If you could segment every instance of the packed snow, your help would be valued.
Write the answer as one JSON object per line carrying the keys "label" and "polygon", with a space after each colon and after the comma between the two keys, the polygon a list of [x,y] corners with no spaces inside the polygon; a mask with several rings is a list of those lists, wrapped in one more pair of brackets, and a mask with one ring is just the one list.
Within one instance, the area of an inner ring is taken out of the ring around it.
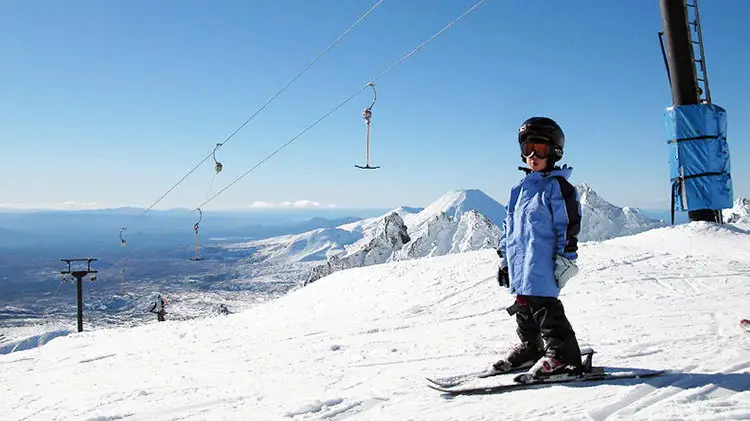
{"label": "packed snow", "polygon": [[478,370],[497,360],[515,340],[515,322],[504,310],[513,298],[496,284],[497,255],[491,249],[342,270],[275,300],[232,315],[201,320],[156,322],[144,326],[70,334],[33,349],[0,356],[0,419],[5,420],[307,420],[522,420],[547,419],[628,420],[676,419],[719,420],[750,418],[750,335],[738,327],[738,320],[748,317],[750,266],[750,225],[691,223],[580,246],[581,273],[566,286],[561,297],[581,345],[595,348],[594,363],[608,367],[670,370],[657,378],[539,387],[496,395],[448,397],[427,387],[424,377]]}

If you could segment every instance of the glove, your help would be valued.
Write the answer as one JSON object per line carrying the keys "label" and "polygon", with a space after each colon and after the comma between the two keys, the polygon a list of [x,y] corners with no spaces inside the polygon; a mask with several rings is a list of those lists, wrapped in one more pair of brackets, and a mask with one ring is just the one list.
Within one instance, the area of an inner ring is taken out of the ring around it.
{"label": "glove", "polygon": [[498,284],[502,287],[510,287],[509,276],[507,265],[503,253],[499,247],[496,251],[500,259],[500,265],[497,276]]}
{"label": "glove", "polygon": [[561,255],[557,255],[555,259],[555,267],[554,272],[557,283],[559,288],[562,289],[570,279],[579,273],[579,269],[575,262],[570,260],[565,257]]}
{"label": "glove", "polygon": [[506,265],[505,267],[501,266],[498,271],[497,279],[500,286],[509,288],[510,286],[510,282],[508,270],[508,268]]}

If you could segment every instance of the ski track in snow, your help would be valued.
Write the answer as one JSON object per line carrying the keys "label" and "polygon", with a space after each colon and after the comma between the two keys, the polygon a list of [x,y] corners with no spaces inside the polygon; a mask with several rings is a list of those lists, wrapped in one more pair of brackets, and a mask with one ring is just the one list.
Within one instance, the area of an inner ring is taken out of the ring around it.
{"label": "ski track in snow", "polygon": [[[484,369],[516,342],[514,319],[503,310],[514,299],[494,282],[498,255],[489,250],[340,271],[279,299],[224,318],[156,323],[129,329],[103,330],[59,337],[38,348],[0,356],[0,420],[80,419],[85,421],[136,420],[424,420],[656,420],[686,419],[715,420],[750,419],[750,337],[737,326],[738,319],[747,318],[748,284],[750,277],[750,233],[693,223],[580,246],[581,273],[567,285],[561,297],[581,345],[595,348],[594,365],[622,369],[667,369],[666,375],[653,378],[547,386],[485,396],[459,396],[448,399],[427,387],[425,377],[438,377]],[[472,382],[489,386],[500,378],[489,378]]]}
{"label": "ski track in snow", "polygon": [[100,356],[86,359],[84,359],[79,361],[79,363],[86,363],[99,360],[116,356],[118,354],[108,354]]}

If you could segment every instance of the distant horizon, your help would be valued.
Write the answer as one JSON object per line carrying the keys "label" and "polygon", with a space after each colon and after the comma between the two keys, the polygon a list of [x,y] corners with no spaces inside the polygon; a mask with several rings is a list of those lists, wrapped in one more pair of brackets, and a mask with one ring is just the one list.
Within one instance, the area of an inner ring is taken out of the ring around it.
{"label": "distant horizon", "polygon": [[[504,206],[507,204],[503,201],[498,199],[478,188],[467,188],[465,189],[452,189],[437,197],[425,204],[419,206],[412,204],[403,204],[392,206],[375,206],[365,207],[326,205],[317,206],[313,201],[302,200],[298,202],[304,202],[311,206],[295,206],[288,201],[289,205],[271,206],[255,206],[249,205],[245,207],[212,209],[204,209],[203,212],[211,214],[226,213],[266,214],[285,213],[316,213],[365,212],[386,211],[403,207],[408,208],[424,208],[450,192],[476,190],[481,192]],[[71,207],[65,207],[66,204],[50,205],[46,207],[17,207],[10,204],[0,202],[0,213],[65,212],[145,212],[147,207],[132,205],[75,208]],[[622,208],[626,207],[646,211],[671,211],[670,205],[635,206],[627,204],[618,204],[611,201],[587,182],[582,182],[574,185],[578,187],[585,185],[610,204]],[[166,208],[154,207],[147,212],[195,212],[196,208],[181,207],[177,206]],[[735,196],[734,201],[747,198]]]}

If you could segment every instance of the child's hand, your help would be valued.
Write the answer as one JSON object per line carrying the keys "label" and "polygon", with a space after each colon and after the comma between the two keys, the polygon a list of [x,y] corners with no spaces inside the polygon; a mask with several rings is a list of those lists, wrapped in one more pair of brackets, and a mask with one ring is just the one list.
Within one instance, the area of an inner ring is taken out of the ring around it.
{"label": "child's hand", "polygon": [[575,262],[568,259],[561,255],[557,255],[555,261],[555,268],[554,270],[555,278],[560,289],[564,287],[568,280],[575,276],[579,271],[579,269]]}

